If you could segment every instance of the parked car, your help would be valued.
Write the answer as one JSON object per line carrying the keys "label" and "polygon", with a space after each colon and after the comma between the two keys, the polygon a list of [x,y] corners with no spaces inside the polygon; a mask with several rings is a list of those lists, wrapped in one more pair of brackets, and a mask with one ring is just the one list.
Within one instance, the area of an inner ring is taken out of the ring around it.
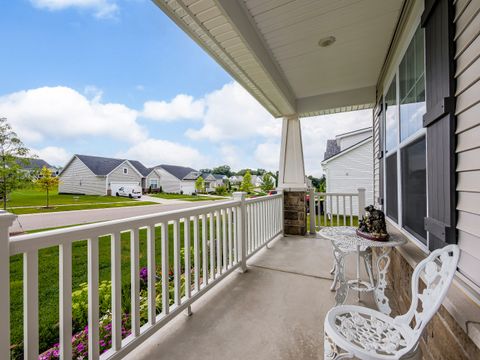
{"label": "parked car", "polygon": [[116,193],[116,196],[120,196],[132,198],[141,198],[142,194],[142,192],[138,189],[136,189],[132,187],[127,187],[123,186],[119,188]]}

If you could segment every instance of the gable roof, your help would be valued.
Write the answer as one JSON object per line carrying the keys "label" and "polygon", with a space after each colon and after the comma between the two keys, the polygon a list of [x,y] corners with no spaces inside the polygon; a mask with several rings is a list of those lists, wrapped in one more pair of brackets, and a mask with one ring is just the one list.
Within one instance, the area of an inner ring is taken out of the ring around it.
{"label": "gable roof", "polygon": [[144,176],[144,177],[151,173],[154,169],[155,168],[148,168],[143,165],[140,161],[134,160],[128,160],[133,167],[137,169],[136,170]]}
{"label": "gable roof", "polygon": [[46,160],[35,158],[24,158],[30,162],[28,164],[24,164],[22,161],[18,160],[17,162],[22,168],[27,170],[32,169],[42,169],[44,166],[48,168],[52,168],[52,166],[45,161]]}
{"label": "gable roof", "polygon": [[327,141],[326,150],[324,154],[324,161],[336,155],[341,152],[340,146],[337,144],[337,140],[335,139],[330,139],[328,140]]}
{"label": "gable roof", "polygon": [[367,143],[373,139],[373,136],[370,136],[360,141],[341,151],[328,158],[325,158],[322,162],[322,164],[324,164],[353,150],[366,143]]}
{"label": "gable roof", "polygon": [[189,167],[178,166],[174,165],[169,165],[163,164],[156,167],[157,168],[161,168],[163,169],[180,180],[184,179],[188,174],[192,172],[196,172],[196,170]]}
{"label": "gable roof", "polygon": [[211,174],[218,180],[222,180],[226,178],[229,178],[225,176],[226,175],[218,174]]}
{"label": "gable roof", "polygon": [[94,156],[86,155],[78,155],[74,155],[83,162],[95,175],[100,176],[106,176],[121,164],[126,160],[124,159],[119,159],[103,157]]}

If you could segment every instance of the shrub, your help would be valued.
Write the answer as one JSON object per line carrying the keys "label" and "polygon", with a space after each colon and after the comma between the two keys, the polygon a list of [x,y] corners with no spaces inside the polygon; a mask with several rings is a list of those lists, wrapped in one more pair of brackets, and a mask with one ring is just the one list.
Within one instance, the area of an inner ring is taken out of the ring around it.
{"label": "shrub", "polygon": [[227,187],[223,185],[222,185],[215,187],[215,194],[223,196],[223,195],[227,195],[228,193]]}

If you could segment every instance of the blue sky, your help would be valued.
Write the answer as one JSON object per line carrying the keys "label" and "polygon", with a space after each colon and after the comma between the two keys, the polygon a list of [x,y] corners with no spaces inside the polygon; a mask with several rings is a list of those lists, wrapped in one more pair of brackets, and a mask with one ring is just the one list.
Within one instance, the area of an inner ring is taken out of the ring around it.
{"label": "blue sky", "polygon": [[[228,163],[234,168],[250,167],[277,168],[281,121],[273,118],[194,42],[186,35],[150,0],[16,0],[2,3],[2,29],[0,39],[3,50],[0,59],[0,116],[7,117],[24,142],[40,156],[57,165],[61,165],[74,153],[134,158],[151,165],[162,163],[175,163],[201,168]],[[317,119],[303,119],[304,142],[307,158],[307,171],[318,174],[326,138],[351,127],[348,120],[337,129],[321,127],[329,122]]]}

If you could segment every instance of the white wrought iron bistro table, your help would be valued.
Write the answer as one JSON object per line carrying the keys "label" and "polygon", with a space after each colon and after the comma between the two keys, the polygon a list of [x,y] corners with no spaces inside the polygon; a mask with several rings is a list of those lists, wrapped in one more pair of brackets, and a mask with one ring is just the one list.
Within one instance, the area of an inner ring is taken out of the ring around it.
{"label": "white wrought iron bistro table", "polygon": [[[389,253],[393,247],[404,245],[406,240],[391,235],[388,241],[376,241],[366,239],[357,235],[355,227],[345,226],[338,226],[336,227],[326,227],[320,230],[319,235],[331,241],[334,248],[335,268],[335,277],[333,289],[338,281],[339,285],[335,295],[336,305],[340,305],[344,303],[348,294],[348,290],[351,289],[358,292],[359,300],[361,292],[373,292],[375,301],[379,310],[383,313],[387,315],[391,313],[391,309],[389,305],[389,301],[385,294],[385,290],[387,286],[387,280],[386,276],[390,261]],[[352,252],[357,252],[356,275],[356,279],[346,280],[345,275],[345,257]],[[372,273],[372,248],[377,248],[381,249],[376,262],[376,282]],[[369,278],[368,282],[360,279],[360,258],[364,259]]]}

